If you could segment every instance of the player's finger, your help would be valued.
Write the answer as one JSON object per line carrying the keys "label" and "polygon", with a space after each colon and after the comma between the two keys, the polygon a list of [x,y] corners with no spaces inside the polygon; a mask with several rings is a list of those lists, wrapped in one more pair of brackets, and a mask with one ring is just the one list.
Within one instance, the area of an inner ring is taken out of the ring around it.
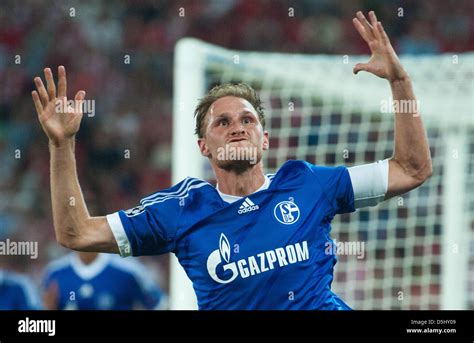
{"label": "player's finger", "polygon": [[365,41],[368,43],[370,40],[366,32],[364,27],[361,23],[357,18],[353,18],[353,23],[356,29]]}
{"label": "player's finger", "polygon": [[372,27],[376,27],[375,26],[377,22],[377,19],[376,15],[374,11],[369,11],[369,15],[370,23],[372,26]]}
{"label": "player's finger", "polygon": [[81,111],[80,111],[82,114],[82,102],[84,100],[86,93],[84,90],[81,90],[77,92],[75,96],[76,108],[77,108],[77,104],[78,102],[81,106],[78,107]]}
{"label": "player's finger", "polygon": [[41,102],[40,98],[37,92],[38,91],[32,91],[32,96],[33,100],[38,116],[39,116],[42,114],[43,110],[43,106]]}
{"label": "player's finger", "polygon": [[376,37],[379,41],[382,37],[379,31],[376,26],[377,26],[377,18],[374,11],[370,11],[369,13],[369,17],[371,22],[372,27],[374,28],[373,31],[375,37]]}
{"label": "player's finger", "polygon": [[60,98],[67,97],[67,87],[66,74],[65,67],[61,65],[61,66],[58,67],[58,97]]}
{"label": "player's finger", "polygon": [[358,11],[357,13],[357,17],[365,29],[369,37],[372,38],[374,37],[372,25],[368,22],[364,15],[361,11]]}
{"label": "player's finger", "polygon": [[84,90],[81,90],[76,93],[75,98],[76,101],[80,100],[84,100],[86,93]]}
{"label": "player's finger", "polygon": [[44,107],[48,104],[49,100],[49,97],[45,87],[40,77],[35,77],[34,80],[39,95],[43,106]]}
{"label": "player's finger", "polygon": [[353,73],[356,74],[360,71],[367,71],[368,67],[368,63],[358,63],[354,66],[353,70]]}
{"label": "player's finger", "polygon": [[377,22],[376,28],[379,33],[382,40],[385,44],[389,44],[390,42],[389,38],[384,29],[381,23],[382,22]]}
{"label": "player's finger", "polygon": [[47,89],[50,101],[56,98],[56,88],[52,72],[50,68],[45,68],[44,71],[45,76],[47,84]]}

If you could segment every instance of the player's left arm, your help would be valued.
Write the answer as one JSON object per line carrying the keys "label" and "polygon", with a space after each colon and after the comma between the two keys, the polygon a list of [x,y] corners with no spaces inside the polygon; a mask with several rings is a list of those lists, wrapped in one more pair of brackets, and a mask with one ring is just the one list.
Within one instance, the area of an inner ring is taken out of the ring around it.
{"label": "player's left arm", "polygon": [[417,103],[409,76],[401,64],[392,46],[388,37],[373,11],[369,12],[370,23],[359,10],[353,21],[355,27],[364,40],[368,43],[371,53],[371,57],[367,63],[357,63],[353,70],[356,75],[360,71],[365,71],[387,80],[390,85],[394,101],[403,101],[412,105],[412,111],[408,113],[401,112],[402,106],[397,106],[398,111],[395,115],[395,140],[393,156],[389,159],[388,186],[385,199],[407,192],[419,186],[432,175],[432,166],[428,142],[423,124],[417,108]]}

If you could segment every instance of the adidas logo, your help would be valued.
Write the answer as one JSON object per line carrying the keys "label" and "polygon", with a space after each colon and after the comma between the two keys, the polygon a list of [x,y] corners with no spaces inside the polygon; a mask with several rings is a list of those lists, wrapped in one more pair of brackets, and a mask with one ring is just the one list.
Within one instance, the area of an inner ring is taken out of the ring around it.
{"label": "adidas logo", "polygon": [[241,214],[257,210],[259,209],[259,206],[254,204],[249,198],[245,198],[245,199],[240,207],[239,206],[238,214]]}

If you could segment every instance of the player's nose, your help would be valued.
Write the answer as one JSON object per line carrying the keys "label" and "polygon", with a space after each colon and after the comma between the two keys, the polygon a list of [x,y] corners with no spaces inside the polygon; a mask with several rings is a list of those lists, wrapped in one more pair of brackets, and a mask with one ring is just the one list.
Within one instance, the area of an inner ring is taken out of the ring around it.
{"label": "player's nose", "polygon": [[233,137],[234,136],[241,134],[245,134],[245,129],[243,123],[239,120],[235,121],[231,121],[233,122],[230,124],[230,133]]}
{"label": "player's nose", "polygon": [[245,130],[242,124],[240,124],[232,126],[230,130],[230,134],[233,136],[243,135],[245,134]]}

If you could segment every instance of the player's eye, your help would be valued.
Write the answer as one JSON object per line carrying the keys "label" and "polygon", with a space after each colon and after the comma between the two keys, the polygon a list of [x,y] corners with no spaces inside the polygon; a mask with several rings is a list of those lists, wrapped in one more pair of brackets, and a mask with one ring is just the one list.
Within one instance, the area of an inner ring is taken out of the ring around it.
{"label": "player's eye", "polygon": [[249,117],[245,117],[244,119],[243,117],[243,123],[246,124],[250,124],[252,121],[253,120]]}
{"label": "player's eye", "polygon": [[221,119],[220,121],[219,119],[218,126],[225,126],[223,127],[227,126],[227,120],[225,119]]}

